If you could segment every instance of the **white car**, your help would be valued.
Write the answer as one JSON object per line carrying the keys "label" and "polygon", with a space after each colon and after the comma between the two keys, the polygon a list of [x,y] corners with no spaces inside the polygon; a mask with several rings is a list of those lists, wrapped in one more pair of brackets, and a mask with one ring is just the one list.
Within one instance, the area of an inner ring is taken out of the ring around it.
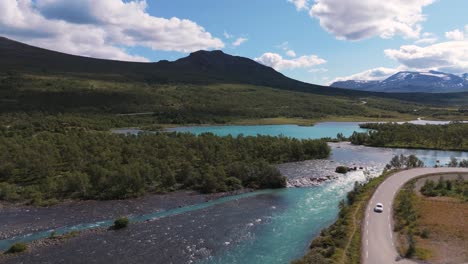
{"label": "white car", "polygon": [[374,211],[378,213],[382,213],[383,211],[383,204],[381,203],[377,203],[375,209],[374,207]]}

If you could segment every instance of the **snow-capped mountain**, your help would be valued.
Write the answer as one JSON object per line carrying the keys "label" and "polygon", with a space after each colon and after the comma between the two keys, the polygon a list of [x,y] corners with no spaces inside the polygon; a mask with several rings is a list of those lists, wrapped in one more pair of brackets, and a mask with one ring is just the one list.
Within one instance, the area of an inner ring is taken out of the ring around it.
{"label": "snow-capped mountain", "polygon": [[466,73],[462,75],[462,78],[466,81],[468,81],[468,73]]}
{"label": "snow-capped mountain", "polygon": [[468,73],[466,73],[461,76],[436,71],[418,72],[403,71],[397,73],[382,81],[372,81],[352,80],[336,82],[330,86],[335,87],[367,91],[390,92],[414,92],[437,93],[442,93],[468,91]]}

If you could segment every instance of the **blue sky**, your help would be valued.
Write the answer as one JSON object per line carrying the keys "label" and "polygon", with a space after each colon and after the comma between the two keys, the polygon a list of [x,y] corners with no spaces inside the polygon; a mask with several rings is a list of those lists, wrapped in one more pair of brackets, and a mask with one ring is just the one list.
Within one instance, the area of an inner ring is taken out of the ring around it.
{"label": "blue sky", "polygon": [[[150,1],[110,0],[3,0],[0,4],[0,20],[0,34],[38,46],[75,54],[103,58],[142,61],[175,60],[197,49],[221,49],[227,53],[251,58],[275,68],[288,76],[311,83],[326,84],[337,78],[372,79],[382,79],[400,70],[438,70],[459,74],[468,71],[468,0],[332,0],[241,0],[231,1],[209,0],[154,0]],[[243,40],[237,47],[232,44],[237,40]],[[43,37],[37,37],[38,32],[43,33]]]}

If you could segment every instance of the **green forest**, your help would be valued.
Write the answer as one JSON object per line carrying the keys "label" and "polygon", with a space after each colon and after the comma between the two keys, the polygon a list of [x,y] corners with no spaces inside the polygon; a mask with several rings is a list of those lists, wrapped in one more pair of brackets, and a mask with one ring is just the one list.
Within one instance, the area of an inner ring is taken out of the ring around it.
{"label": "green forest", "polygon": [[256,189],[261,188],[285,188],[286,180],[273,165],[277,163],[329,157],[330,150],[326,142],[319,140],[298,140],[289,138],[264,136],[252,137],[219,137],[212,134],[195,135],[179,133],[148,133],[135,136],[116,135],[108,132],[89,132],[81,128],[55,132],[47,131],[37,132],[32,135],[28,133],[11,133],[11,129],[3,128],[0,133],[0,199],[11,201],[24,201],[40,205],[69,198],[84,199],[119,199],[139,196],[148,193],[158,193],[186,189],[208,193],[230,191],[244,187]]}
{"label": "green forest", "polygon": [[350,141],[354,144],[359,145],[364,145],[378,147],[391,147],[412,148],[429,149],[452,150],[464,151],[468,150],[468,124],[464,123],[453,123],[446,125],[418,125],[406,123],[405,124],[387,123],[367,123],[360,126],[370,130],[366,133],[355,133],[350,137]]}

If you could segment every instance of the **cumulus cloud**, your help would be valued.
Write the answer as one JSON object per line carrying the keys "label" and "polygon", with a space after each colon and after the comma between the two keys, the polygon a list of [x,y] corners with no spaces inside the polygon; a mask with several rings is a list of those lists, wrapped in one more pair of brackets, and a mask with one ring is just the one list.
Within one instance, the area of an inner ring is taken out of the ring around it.
{"label": "cumulus cloud", "polygon": [[395,68],[390,68],[380,67],[371,69],[361,72],[348,76],[343,77],[339,77],[330,82],[330,84],[339,81],[355,80],[376,81],[384,80],[385,79],[404,69],[404,68],[400,66],[401,67]]}
{"label": "cumulus cloud", "polygon": [[408,45],[402,46],[398,49],[388,49],[384,51],[387,56],[399,62],[408,68],[412,68],[420,70],[431,69],[443,71],[443,72],[458,73],[468,72],[468,40],[464,40],[462,41],[451,41],[439,43],[423,47],[415,45]]}
{"label": "cumulus cloud", "polygon": [[238,38],[231,44],[235,47],[237,47],[241,45],[247,41],[249,40],[246,38],[240,37]]}
{"label": "cumulus cloud", "polygon": [[274,53],[265,53],[260,57],[254,60],[265,65],[273,68],[279,71],[289,69],[306,68],[326,63],[327,61],[315,55],[302,56],[294,59],[284,59],[281,55]]}
{"label": "cumulus cloud", "polygon": [[390,38],[396,35],[401,35],[407,38],[419,38],[421,30],[420,22],[425,21],[425,16],[423,15],[422,8],[433,3],[436,0],[387,0],[383,1],[379,0],[316,0],[310,10],[310,15],[318,19],[323,28],[334,35],[339,39],[358,40],[364,39],[376,36],[383,38]]}
{"label": "cumulus cloud", "polygon": [[293,50],[287,50],[286,53],[287,56],[292,57],[296,57],[297,55],[295,51]]}
{"label": "cumulus cloud", "polygon": [[222,48],[225,44],[219,39],[214,37],[202,27],[190,20],[175,18],[166,19],[152,16],[146,12],[147,2],[143,0],[124,1],[120,0],[102,0],[98,1],[86,0],[79,1],[57,0],[1,0],[0,5],[0,34],[26,43],[73,54],[110,59],[137,61],[149,61],[145,58],[129,54],[125,48],[137,46],[143,46],[155,50],[189,52],[201,49]]}
{"label": "cumulus cloud", "polygon": [[450,31],[445,33],[446,38],[450,40],[460,41],[465,39],[465,33],[462,31],[458,29],[454,29],[456,30]]}
{"label": "cumulus cloud", "polygon": [[308,5],[308,0],[288,0],[288,2],[292,3],[296,6],[297,10],[304,10],[308,9],[309,3]]}

